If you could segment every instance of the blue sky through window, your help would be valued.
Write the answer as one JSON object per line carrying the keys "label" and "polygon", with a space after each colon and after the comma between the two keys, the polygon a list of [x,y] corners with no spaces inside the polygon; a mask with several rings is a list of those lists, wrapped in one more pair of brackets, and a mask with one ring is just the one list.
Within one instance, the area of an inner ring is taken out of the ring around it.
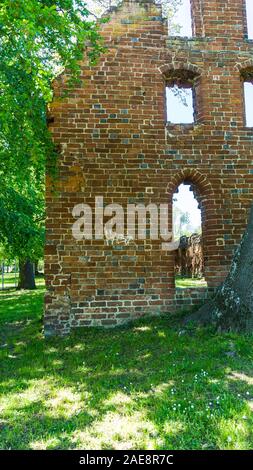
{"label": "blue sky through window", "polygon": [[174,24],[179,26],[178,30],[179,31],[172,35],[174,35],[190,37],[192,36],[192,28],[191,15],[191,11],[190,0],[181,0],[181,2],[177,9],[177,11],[173,19]]}
{"label": "blue sky through window", "polygon": [[173,123],[190,123],[194,122],[193,111],[193,101],[192,90],[191,88],[183,89],[184,88],[179,89],[182,94],[182,99],[179,95],[175,94],[175,87],[173,88],[167,87],[166,90],[167,115],[167,121]]}
{"label": "blue sky through window", "polygon": [[175,238],[178,231],[178,226],[180,219],[180,214],[188,213],[189,217],[189,222],[186,227],[187,231],[192,233],[201,231],[201,212],[198,207],[198,203],[194,196],[193,191],[190,191],[190,185],[181,184],[178,189],[178,193],[175,194],[173,198],[173,218],[174,222],[177,226],[172,228],[174,232]]}
{"label": "blue sky through window", "polygon": [[246,121],[246,125],[249,127],[253,127],[253,84],[251,83],[246,82],[244,85],[245,101],[245,107]]}
{"label": "blue sky through window", "polygon": [[253,0],[246,0],[247,19],[248,33],[248,37],[249,39],[253,39]]}

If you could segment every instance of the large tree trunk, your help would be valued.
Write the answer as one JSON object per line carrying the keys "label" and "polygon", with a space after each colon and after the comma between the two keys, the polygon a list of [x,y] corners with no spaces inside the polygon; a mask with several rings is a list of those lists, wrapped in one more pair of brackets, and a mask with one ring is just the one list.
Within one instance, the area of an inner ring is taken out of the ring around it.
{"label": "large tree trunk", "polygon": [[34,289],[36,288],[35,281],[34,271],[32,262],[29,260],[21,261],[20,259],[19,264],[19,278],[18,289]]}
{"label": "large tree trunk", "polygon": [[38,276],[40,274],[39,271],[38,267],[39,261],[35,261],[34,264],[34,272],[35,276]]}
{"label": "large tree trunk", "polygon": [[229,330],[249,332],[253,332],[253,205],[250,214],[248,226],[245,232],[240,244],[235,253],[229,273],[225,281],[217,290],[213,298],[195,313],[186,318],[186,322],[192,321],[207,325],[214,325],[221,330]]}

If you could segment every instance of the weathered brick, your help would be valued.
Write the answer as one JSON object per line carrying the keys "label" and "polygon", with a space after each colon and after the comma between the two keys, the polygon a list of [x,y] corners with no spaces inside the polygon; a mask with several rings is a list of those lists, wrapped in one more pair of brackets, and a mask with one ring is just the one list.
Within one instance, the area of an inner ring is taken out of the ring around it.
{"label": "weathered brick", "polygon": [[[45,302],[45,334],[67,334],[72,327],[101,325],[112,326],[145,315],[158,314],[198,304],[224,279],[235,247],[238,243],[246,226],[248,209],[253,199],[253,130],[245,127],[242,80],[253,69],[252,42],[246,40],[245,0],[201,0],[191,0],[193,16],[193,38],[169,38],[159,7],[154,5],[151,0],[125,1],[119,8],[115,8],[108,23],[101,26],[107,51],[94,67],[88,67],[86,57],[81,66],[83,84],[64,97],[66,78],[62,74],[54,84],[54,99],[50,109],[49,125],[55,144],[59,147],[58,174],[55,194],[52,190],[52,179],[47,176],[47,233],[45,271],[47,287]],[[192,184],[202,212],[205,271],[208,290],[176,290],[174,279],[174,253],[162,251],[160,241],[140,241],[117,244],[103,240],[84,240],[77,242],[72,236],[73,206],[84,202],[94,206],[95,196],[104,196],[104,205],[114,202],[125,207],[127,203],[169,203],[172,215],[172,194],[184,180]],[[195,80],[195,105],[196,123],[187,125],[165,124],[165,87],[176,75],[183,80],[190,77]]]}

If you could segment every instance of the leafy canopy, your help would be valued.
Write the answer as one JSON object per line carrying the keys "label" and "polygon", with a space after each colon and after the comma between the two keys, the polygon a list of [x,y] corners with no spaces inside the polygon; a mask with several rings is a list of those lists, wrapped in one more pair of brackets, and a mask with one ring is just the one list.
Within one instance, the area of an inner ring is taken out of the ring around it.
{"label": "leafy canopy", "polygon": [[4,193],[0,193],[0,218],[1,222],[0,239],[0,245],[4,251],[5,258],[12,260],[17,257],[22,260],[30,259],[35,260],[41,258],[43,254],[44,228],[43,219],[44,221],[44,209],[43,198],[36,194],[34,190],[30,188],[29,195],[23,196],[12,188],[6,187]]}
{"label": "leafy canopy", "polygon": [[84,46],[88,42],[87,54],[92,64],[95,61],[101,48],[100,37],[98,33],[98,25],[87,19],[89,13],[83,0],[2,0],[0,6],[0,137],[0,177],[7,175],[12,178],[17,168],[18,174],[17,184],[21,182],[23,172],[27,178],[27,169],[32,165],[44,164],[47,153],[51,151],[50,142],[46,126],[46,104],[52,97],[51,83],[57,74],[65,68],[69,69],[73,80],[78,76],[79,66],[78,61],[82,58]]}
{"label": "leafy canopy", "polygon": [[46,116],[46,106],[52,96],[51,82],[64,68],[69,70],[70,81],[74,81],[79,75],[79,60],[83,57],[84,47],[91,63],[95,62],[102,48],[100,37],[98,31],[99,23],[96,24],[88,19],[89,13],[83,0],[1,0],[0,5],[0,182],[0,240],[7,255],[34,258],[42,251],[43,241],[43,232],[42,223],[44,211],[44,184],[45,162],[54,152],[53,145],[47,129]]}

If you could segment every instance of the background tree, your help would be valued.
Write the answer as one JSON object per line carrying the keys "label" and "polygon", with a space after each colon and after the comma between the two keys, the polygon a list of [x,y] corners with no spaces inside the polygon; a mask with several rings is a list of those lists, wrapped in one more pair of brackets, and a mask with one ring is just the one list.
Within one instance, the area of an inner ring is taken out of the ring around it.
{"label": "background tree", "polygon": [[69,85],[73,85],[79,74],[79,61],[83,56],[84,48],[91,64],[95,62],[102,48],[100,37],[98,33],[99,24],[89,20],[89,14],[84,1],[78,0],[3,0],[0,5],[0,175],[1,182],[0,191],[0,239],[5,246],[5,250],[20,258],[21,275],[20,286],[35,287],[31,275],[30,261],[42,251],[43,243],[42,230],[42,222],[38,223],[42,213],[45,165],[46,160],[57,158],[47,127],[46,118],[46,107],[52,96],[51,82],[65,67],[69,72]]}
{"label": "background tree", "polygon": [[11,164],[19,168],[19,179],[24,168],[40,161],[44,164],[47,153],[51,148],[46,125],[46,104],[52,97],[51,82],[64,68],[69,69],[72,83],[78,76],[80,67],[78,61],[82,58],[85,47],[91,63],[95,61],[101,48],[100,39],[98,32],[98,24],[87,20],[89,13],[85,6],[85,2],[80,0],[73,1],[69,0],[15,0],[11,2],[4,0],[0,6],[0,104],[1,121],[0,136],[1,177],[5,170],[9,171]]}
{"label": "background tree", "polygon": [[6,187],[4,193],[0,193],[0,218],[1,224],[0,239],[0,243],[5,256],[9,259],[19,259],[19,270],[20,274],[18,288],[31,289],[35,288],[34,272],[33,267],[33,262],[43,256],[44,226],[44,206],[43,193],[36,194],[36,189],[30,188],[26,196],[21,195],[14,188]]}

